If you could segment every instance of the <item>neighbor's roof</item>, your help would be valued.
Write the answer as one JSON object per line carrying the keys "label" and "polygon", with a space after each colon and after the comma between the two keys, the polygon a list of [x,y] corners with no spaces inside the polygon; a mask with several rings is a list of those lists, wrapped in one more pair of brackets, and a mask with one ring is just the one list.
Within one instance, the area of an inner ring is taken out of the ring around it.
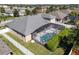
{"label": "neighbor's roof", "polygon": [[10,53],[11,52],[12,52],[10,48],[0,39],[0,55],[6,55]]}
{"label": "neighbor's roof", "polygon": [[55,18],[62,19],[66,16],[66,15],[60,11],[54,11],[50,13],[48,13],[57,17]]}
{"label": "neighbor's roof", "polygon": [[8,27],[20,33],[25,36],[30,34],[34,32],[35,30],[44,25],[50,23],[42,17],[41,14],[37,14],[39,15],[26,16],[16,18],[11,22],[6,24]]}
{"label": "neighbor's roof", "polygon": [[67,15],[71,13],[73,11],[69,9],[65,9],[67,10],[62,10],[60,11]]}
{"label": "neighbor's roof", "polygon": [[56,16],[56,18],[61,19],[62,19],[68,15],[71,11],[72,10],[57,10],[59,11],[54,11],[48,14],[54,15],[52,16]]}

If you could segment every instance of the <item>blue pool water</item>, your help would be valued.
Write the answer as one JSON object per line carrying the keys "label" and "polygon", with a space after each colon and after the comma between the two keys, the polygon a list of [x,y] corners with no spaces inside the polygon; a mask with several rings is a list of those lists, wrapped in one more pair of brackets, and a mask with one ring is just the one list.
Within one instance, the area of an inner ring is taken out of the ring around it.
{"label": "blue pool water", "polygon": [[53,35],[54,37],[55,33],[48,33],[40,37],[42,42],[46,42],[52,38]]}

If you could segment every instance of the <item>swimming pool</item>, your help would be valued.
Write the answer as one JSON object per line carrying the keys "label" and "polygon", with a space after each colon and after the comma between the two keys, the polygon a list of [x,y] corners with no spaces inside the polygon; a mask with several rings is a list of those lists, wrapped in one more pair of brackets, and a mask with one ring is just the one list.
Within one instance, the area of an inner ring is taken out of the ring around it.
{"label": "swimming pool", "polygon": [[40,37],[42,42],[46,42],[52,38],[53,35],[54,37],[55,33],[48,33]]}

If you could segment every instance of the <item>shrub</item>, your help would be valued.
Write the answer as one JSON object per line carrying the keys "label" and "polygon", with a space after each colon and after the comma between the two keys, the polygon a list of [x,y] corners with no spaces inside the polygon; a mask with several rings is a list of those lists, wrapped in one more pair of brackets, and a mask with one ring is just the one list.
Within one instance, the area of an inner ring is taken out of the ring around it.
{"label": "shrub", "polygon": [[64,30],[60,32],[60,33],[55,36],[50,39],[52,40],[49,40],[47,44],[49,50],[50,49],[52,51],[54,51],[59,45],[59,43],[62,37],[67,36],[70,34],[71,30],[69,29],[64,29]]}

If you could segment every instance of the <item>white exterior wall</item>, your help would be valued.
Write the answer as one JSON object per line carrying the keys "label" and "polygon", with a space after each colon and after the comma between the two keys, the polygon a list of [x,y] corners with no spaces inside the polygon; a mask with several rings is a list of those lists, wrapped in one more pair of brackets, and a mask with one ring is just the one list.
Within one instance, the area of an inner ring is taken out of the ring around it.
{"label": "white exterior wall", "polygon": [[56,19],[54,18],[50,20],[51,23],[55,23],[56,21]]}

